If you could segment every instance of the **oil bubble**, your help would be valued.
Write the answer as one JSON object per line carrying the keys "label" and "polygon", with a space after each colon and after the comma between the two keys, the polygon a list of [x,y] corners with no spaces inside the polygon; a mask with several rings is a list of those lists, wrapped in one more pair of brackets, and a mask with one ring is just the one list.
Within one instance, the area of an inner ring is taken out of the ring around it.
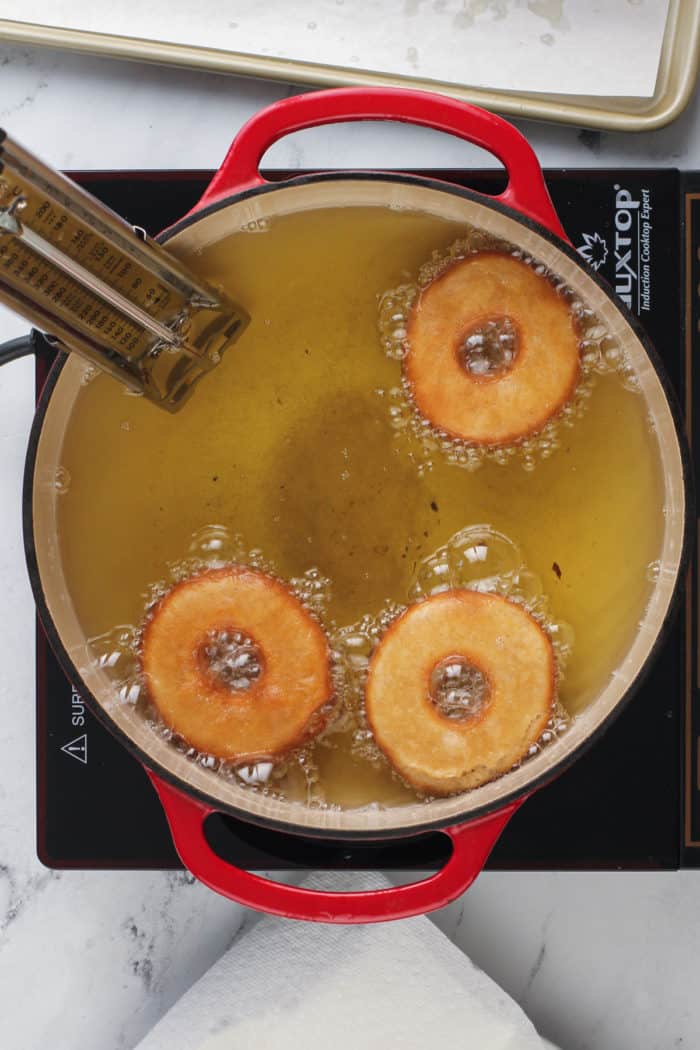
{"label": "oil bubble", "polygon": [[466,527],[453,535],[446,544],[438,548],[419,563],[409,590],[409,598],[413,601],[453,588],[467,588],[482,591],[501,591],[508,580],[512,581],[523,568],[523,557],[517,545],[505,535],[487,524],[480,524]]}
{"label": "oil bubble", "polygon": [[339,659],[353,672],[367,670],[374,643],[370,635],[359,627],[356,631],[352,629],[340,634],[336,640],[336,647],[334,651]]}
{"label": "oil bubble", "polygon": [[480,715],[488,701],[489,689],[487,678],[481,670],[463,657],[449,657],[436,665],[430,677],[429,697],[441,715],[449,720],[460,722],[469,722]]}
{"label": "oil bubble", "polygon": [[54,487],[60,496],[68,493],[71,483],[71,476],[67,468],[60,466],[56,469],[54,476]]}
{"label": "oil bubble", "polygon": [[97,668],[107,672],[114,686],[116,696],[119,701],[135,705],[139,700],[141,689],[138,655],[139,631],[134,625],[122,624],[105,633],[93,637],[88,640],[88,647]]}
{"label": "oil bubble", "polygon": [[477,525],[467,527],[454,534],[447,545],[453,578],[459,581],[459,586],[472,586],[476,589],[485,589],[496,584],[499,579],[509,577],[518,571],[523,564],[523,556],[518,546],[506,535],[488,525]]}
{"label": "oil bubble", "polygon": [[381,344],[387,356],[395,360],[402,360],[406,352],[407,325],[409,313],[418,293],[418,289],[413,285],[402,285],[379,297],[379,330]]}
{"label": "oil bubble", "polygon": [[317,618],[321,618],[325,612],[332,596],[331,580],[322,574],[318,568],[312,567],[301,576],[289,579],[289,585],[299,599]]}
{"label": "oil bubble", "polygon": [[547,627],[550,638],[555,652],[559,674],[562,675],[567,663],[573,652],[575,640],[575,633],[573,627],[565,621],[561,620],[550,620]]}
{"label": "oil bubble", "polygon": [[136,705],[139,701],[141,697],[141,683],[134,681],[123,684],[118,689],[117,694],[120,702],[132,705]]}
{"label": "oil bubble", "polygon": [[652,583],[656,583],[659,579],[661,574],[661,562],[657,560],[650,562],[647,567],[646,574],[647,580]]}
{"label": "oil bubble", "polygon": [[539,575],[523,567],[518,571],[513,580],[514,590],[522,601],[526,603],[536,601],[541,597],[544,591],[542,581]]}
{"label": "oil bubble", "polygon": [[233,692],[241,692],[249,689],[262,673],[262,655],[256,643],[250,636],[239,630],[214,629],[207,632],[201,651],[209,674],[221,686]]}
{"label": "oil bubble", "polygon": [[555,703],[551,716],[537,741],[531,745],[524,757],[511,768],[514,770],[520,768],[527,760],[535,757],[546,748],[551,745],[567,731],[571,724],[571,718],[558,700]]}
{"label": "oil bubble", "polygon": [[171,576],[175,579],[185,578],[197,569],[216,568],[231,563],[248,563],[245,551],[245,545],[241,536],[220,523],[211,523],[202,527],[192,534],[186,556],[181,562],[171,565]]}
{"label": "oil bubble", "polygon": [[84,367],[80,380],[81,386],[88,386],[96,377],[99,373],[98,368],[87,363]]}
{"label": "oil bubble", "polygon": [[430,596],[449,590],[453,587],[450,564],[446,549],[442,548],[433,555],[423,560],[419,565],[414,585],[408,595],[413,599]]}
{"label": "oil bubble", "polygon": [[189,548],[191,553],[200,554],[219,553],[226,548],[230,540],[230,534],[226,526],[214,524],[205,526],[193,535]]}
{"label": "oil bubble", "polygon": [[235,770],[236,775],[247,785],[256,785],[267,784],[272,774],[273,766],[272,762],[267,761],[257,763],[252,765],[238,766]]}

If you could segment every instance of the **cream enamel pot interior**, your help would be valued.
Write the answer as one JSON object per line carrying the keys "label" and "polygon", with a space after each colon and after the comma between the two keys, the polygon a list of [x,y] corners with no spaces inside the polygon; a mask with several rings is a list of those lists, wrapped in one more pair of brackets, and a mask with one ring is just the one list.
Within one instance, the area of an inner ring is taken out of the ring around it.
{"label": "cream enamel pot interior", "polygon": [[[327,207],[368,205],[419,210],[480,226],[521,247],[563,278],[598,314],[633,363],[658,436],[664,483],[664,524],[660,572],[637,633],[609,681],[562,737],[527,763],[499,779],[467,794],[389,809],[321,810],[252,793],[187,760],[151,731],[130,706],[115,703],[105,674],[91,657],[64,578],[56,530],[57,498],[54,480],[67,421],[81,386],[84,364],[74,355],[56,362],[45,385],[32,431],[26,471],[25,534],[28,561],[39,611],[52,646],[94,712],[146,767],[164,804],[179,854],[192,872],[211,887],[250,906],[292,917],[331,921],[373,921],[419,913],[444,905],[472,882],[510,815],[536,787],[550,780],[588,746],[623,706],[652,656],[670,614],[683,563],[688,505],[687,460],[677,414],[662,371],[636,322],[571,249],[558,222],[534,154],[519,132],[498,117],[443,97],[407,91],[346,89],[299,96],[277,104],[257,115],[240,133],[197,208],[161,237],[175,254],[189,260],[240,227],[282,214]],[[443,869],[425,881],[372,894],[322,894],[278,884],[239,870],[215,855],[203,830],[208,813],[218,811],[293,835],[324,836],[343,841],[403,839],[440,827],[453,841],[453,853]],[[501,197],[492,198],[424,178],[364,172],[307,176],[284,183],[267,184],[258,173],[258,164],[266,148],[284,133],[324,123],[365,119],[403,120],[438,128],[487,148],[504,163],[510,182]]]}

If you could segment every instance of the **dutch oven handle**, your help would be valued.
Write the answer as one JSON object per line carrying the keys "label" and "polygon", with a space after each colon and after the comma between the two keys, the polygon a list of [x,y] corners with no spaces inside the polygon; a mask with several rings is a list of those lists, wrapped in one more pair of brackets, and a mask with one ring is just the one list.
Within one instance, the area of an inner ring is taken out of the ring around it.
{"label": "dutch oven handle", "polygon": [[523,801],[519,800],[487,816],[443,830],[452,841],[452,852],[444,867],[432,876],[419,882],[383,890],[339,893],[311,890],[279,883],[235,866],[217,855],[207,841],[204,828],[205,820],[216,810],[176,789],[147,770],[165,810],[177,851],[184,864],[197,879],[215,891],[243,905],[262,912],[299,920],[335,923],[368,923],[411,917],[445,906],[466,890],[479,874],[505,825]]}
{"label": "dutch oven handle", "polygon": [[193,211],[215,203],[231,195],[267,184],[259,172],[259,164],[266,151],[273,143],[287,134],[317,126],[341,122],[372,120],[400,121],[428,127],[454,135],[486,150],[499,159],[506,168],[508,179],[506,189],[493,199],[536,221],[564,240],[568,240],[551,201],[536,154],[527,141],[515,127],[496,114],[442,95],[406,89],[378,88],[344,88],[302,94],[274,103],[251,118],[242,128],[234,140],[221,166]]}

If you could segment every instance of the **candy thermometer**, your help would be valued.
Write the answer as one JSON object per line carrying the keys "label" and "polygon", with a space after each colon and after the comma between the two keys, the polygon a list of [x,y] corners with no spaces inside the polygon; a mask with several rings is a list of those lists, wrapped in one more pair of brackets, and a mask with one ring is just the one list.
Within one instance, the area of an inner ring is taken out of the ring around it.
{"label": "candy thermometer", "polygon": [[60,350],[75,352],[164,408],[174,412],[184,401],[198,379],[213,369],[249,321],[246,313],[220,290],[203,281],[142,231],[132,226],[66,177],[42,163],[0,129],[0,300],[45,332]]}

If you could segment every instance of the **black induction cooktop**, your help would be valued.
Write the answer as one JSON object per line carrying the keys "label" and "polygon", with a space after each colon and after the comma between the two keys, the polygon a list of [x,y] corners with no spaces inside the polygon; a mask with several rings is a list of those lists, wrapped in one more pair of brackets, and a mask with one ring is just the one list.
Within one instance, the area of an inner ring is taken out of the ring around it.
{"label": "black induction cooktop", "polygon": [[[499,869],[634,869],[700,866],[700,786],[697,778],[700,729],[696,669],[697,579],[693,564],[679,613],[643,686],[607,733],[568,771],[528,800],[509,824],[487,865]],[[693,359],[700,346],[700,175],[667,170],[576,170],[547,172],[547,183],[563,224],[580,255],[607,280],[640,318],[662,358],[686,414],[700,392]],[[47,866],[59,868],[179,868],[163,811],[142,768],[95,718],[61,670],[39,627],[37,650],[37,811],[38,855]],[[215,849],[244,868],[265,869],[359,867],[428,869],[441,863],[449,851],[447,839],[438,833],[392,846],[358,846],[294,839],[223,817],[214,817],[208,830]],[[75,175],[82,184],[134,224],[155,233],[178,219],[195,203],[208,181],[208,172],[130,172]],[[432,171],[424,173],[493,193],[501,178],[492,172]],[[38,361],[38,384],[45,374],[45,360]]]}

